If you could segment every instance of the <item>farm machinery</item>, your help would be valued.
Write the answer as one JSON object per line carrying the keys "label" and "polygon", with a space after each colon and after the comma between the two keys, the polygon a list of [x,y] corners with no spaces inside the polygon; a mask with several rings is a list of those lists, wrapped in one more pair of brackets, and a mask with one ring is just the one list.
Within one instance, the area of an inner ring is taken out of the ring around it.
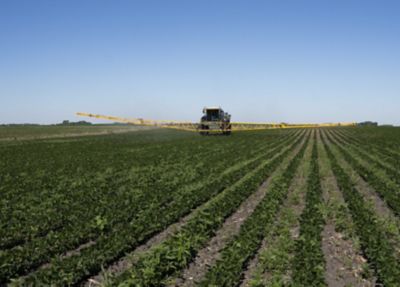
{"label": "farm machinery", "polygon": [[147,126],[183,130],[197,132],[203,135],[219,134],[226,135],[230,135],[232,131],[261,130],[265,129],[288,128],[307,128],[322,127],[345,126],[355,126],[355,123],[338,123],[316,124],[289,124],[285,123],[275,124],[271,123],[237,122],[231,122],[231,115],[223,111],[222,107],[205,107],[203,110],[203,115],[198,123],[180,121],[158,120],[153,120],[138,118],[127,118],[79,112],[75,115],[94,118],[142,126]]}
{"label": "farm machinery", "polygon": [[230,135],[231,133],[232,126],[230,122],[231,115],[225,112],[219,107],[205,107],[203,110],[203,117],[202,115],[198,129],[201,135],[217,134]]}

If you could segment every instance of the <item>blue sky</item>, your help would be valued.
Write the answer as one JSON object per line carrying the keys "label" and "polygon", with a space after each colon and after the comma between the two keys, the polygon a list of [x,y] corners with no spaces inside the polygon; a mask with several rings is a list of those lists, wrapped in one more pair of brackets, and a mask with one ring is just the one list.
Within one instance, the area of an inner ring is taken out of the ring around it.
{"label": "blue sky", "polygon": [[400,1],[304,0],[227,1],[189,0],[176,1],[168,0],[124,0],[108,1],[94,0],[42,1],[0,0],[0,123],[23,122],[52,123],[66,119],[79,120],[73,114],[78,111],[155,119],[198,120],[204,105],[219,105],[232,114],[234,121],[293,122],[318,122],[374,120],[384,123],[400,124]]}

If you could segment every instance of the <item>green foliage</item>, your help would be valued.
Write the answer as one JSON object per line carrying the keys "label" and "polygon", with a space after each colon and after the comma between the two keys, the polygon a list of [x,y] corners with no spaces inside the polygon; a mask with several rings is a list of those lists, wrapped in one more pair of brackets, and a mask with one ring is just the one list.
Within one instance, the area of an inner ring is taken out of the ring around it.
{"label": "green foliage", "polygon": [[400,277],[400,267],[396,257],[394,256],[395,252],[386,235],[379,223],[377,216],[369,206],[352,182],[348,174],[345,173],[332,152],[328,144],[324,139],[324,144],[334,173],[337,179],[339,188],[342,190],[344,198],[348,206],[355,224],[357,234],[360,238],[361,246],[371,265],[375,270],[376,274],[381,282],[386,286],[398,286],[398,280]]}
{"label": "green foliage", "polygon": [[101,231],[101,232],[105,230],[108,224],[108,222],[106,218],[103,218],[99,215],[97,215],[94,220],[94,227],[100,231]]}
{"label": "green foliage", "polygon": [[304,210],[300,218],[300,236],[296,243],[295,254],[293,262],[293,282],[294,286],[326,286],[324,277],[325,267],[325,262],[322,250],[322,232],[325,222],[320,205],[322,204],[322,189],[320,179],[318,160],[317,138],[315,134],[311,160],[310,171],[307,182],[306,205]]}
{"label": "green foliage", "polygon": [[[204,138],[188,133],[158,131],[86,138],[73,141],[58,142],[48,141],[34,141],[19,145],[6,145],[1,148],[0,175],[2,197],[0,201],[0,221],[2,225],[0,229],[0,263],[0,283],[36,270],[25,279],[26,284],[41,285],[46,284],[65,285],[76,284],[119,258],[205,202],[216,196],[282,149],[299,135],[299,131],[236,134],[229,138],[214,137]],[[60,256],[67,251],[77,249],[82,245],[86,247],[68,257]],[[36,269],[47,261],[51,263],[47,269]],[[186,255],[178,251],[177,256],[182,258]],[[252,141],[252,148],[248,149],[248,140]]]}
{"label": "green foliage", "polygon": [[[237,209],[241,202],[253,192],[262,182],[298,144],[301,139],[300,138],[288,148],[270,161],[266,161],[241,180],[223,192],[220,197],[217,197],[207,205],[186,224],[178,234],[167,240],[155,249],[150,251],[142,257],[136,265],[134,269],[121,275],[121,276],[115,280],[123,286],[159,286],[163,285],[163,280],[168,276],[173,274],[187,266],[196,253],[207,241],[223,223],[225,219]],[[249,241],[243,240],[234,244],[235,250],[240,250],[251,244],[250,236],[245,237]],[[253,226],[244,227],[249,233]],[[184,245],[177,243],[182,241],[186,243]],[[214,285],[211,281],[208,286]],[[239,252],[235,254],[239,257]],[[178,246],[182,246],[181,250]]]}
{"label": "green foliage", "polygon": [[[307,144],[309,139],[307,139],[300,150],[290,162],[288,166],[280,176],[274,178],[271,189],[259,204],[254,211],[246,220],[241,227],[239,234],[234,237],[232,241],[228,243],[221,253],[221,257],[213,267],[209,271],[199,286],[237,286],[240,280],[243,269],[248,261],[258,249],[267,231],[274,220],[276,214],[283,200],[286,198],[288,189],[293,179],[297,169],[304,155]],[[276,256],[280,254],[270,254]]]}
{"label": "green foliage", "polygon": [[[345,145],[343,141],[339,140],[342,145],[336,145],[341,153],[342,153],[345,159],[358,173],[362,178],[370,184],[387,203],[393,210],[397,215],[400,215],[400,175],[399,171],[392,167],[382,164],[380,161],[376,160],[368,154],[373,152],[366,148],[369,153],[363,153],[358,149],[351,149],[363,159],[367,161],[371,166],[375,166],[375,168],[368,167],[364,165],[353,155],[349,151],[343,147]],[[390,181],[378,175],[378,170],[384,172],[390,179],[398,184],[398,185],[391,184]],[[329,135],[328,138],[332,138]]]}
{"label": "green foliage", "polygon": [[[105,284],[135,286],[159,286],[188,266],[199,250],[203,248],[225,221],[238,207],[292,152],[304,137],[305,131],[283,130],[235,133],[230,137],[201,137],[189,132],[162,131],[142,131],[126,134],[63,139],[50,139],[0,142],[0,286],[11,282],[16,286],[75,286],[108,267],[169,226],[191,213],[190,219],[178,231],[140,257],[136,266],[117,277],[107,273]],[[333,145],[338,152],[379,194],[395,213],[399,215],[400,157],[399,142],[400,132],[393,128],[330,129],[328,139],[335,139],[337,144],[324,142],[333,171],[348,207],[336,204],[322,205],[319,168],[314,144],[309,176],[307,180],[306,207],[300,218],[300,237],[298,241],[290,240],[290,229],[284,226],[279,229],[278,243],[263,253],[260,259],[271,273],[269,286],[287,285],[292,274],[294,286],[323,286],[324,263],[321,254],[321,230],[325,218],[335,218],[337,231],[355,230],[360,246],[368,261],[365,267],[365,277],[376,275],[385,286],[396,286],[400,276],[399,259],[392,241],[399,242],[399,230],[395,221],[381,218],[356,189],[349,174],[344,171],[331,149]],[[243,224],[239,233],[225,246],[216,265],[212,266],[201,284],[205,286],[234,286],[240,282],[243,271],[269,231],[279,208],[285,198],[296,169],[303,158],[304,146],[280,176],[274,177],[270,192]],[[31,127],[37,129],[28,136],[40,137],[46,133],[41,127]],[[262,277],[255,276],[250,286],[263,286]],[[296,216],[287,213],[283,221],[289,223],[297,220]],[[290,204],[297,204],[303,197],[293,196]],[[0,138],[7,138],[11,132],[1,134]],[[353,224],[346,215],[351,212]],[[23,130],[12,133],[23,135]]]}

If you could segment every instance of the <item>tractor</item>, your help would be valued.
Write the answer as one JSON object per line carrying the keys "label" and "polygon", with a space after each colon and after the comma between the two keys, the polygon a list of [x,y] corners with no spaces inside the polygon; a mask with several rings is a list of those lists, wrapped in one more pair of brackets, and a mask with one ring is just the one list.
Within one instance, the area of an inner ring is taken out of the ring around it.
{"label": "tractor", "polygon": [[219,107],[205,107],[203,110],[203,115],[201,118],[200,123],[198,127],[198,131],[199,131],[201,135],[219,134],[226,135],[230,135],[232,128],[230,121],[231,115],[225,112]]}

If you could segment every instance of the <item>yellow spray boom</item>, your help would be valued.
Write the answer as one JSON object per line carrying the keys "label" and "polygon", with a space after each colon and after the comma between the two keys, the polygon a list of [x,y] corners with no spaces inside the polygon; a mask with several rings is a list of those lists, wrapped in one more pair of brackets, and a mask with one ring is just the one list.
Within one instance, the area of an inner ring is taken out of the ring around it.
{"label": "yellow spray boom", "polygon": [[[144,126],[150,126],[154,127],[176,129],[190,131],[199,131],[199,123],[187,122],[183,121],[163,120],[153,120],[138,118],[127,118],[87,113],[79,112],[75,115],[86,117],[108,120],[116,122]],[[323,127],[346,126],[355,126],[357,123],[337,123],[315,124],[291,124],[283,123],[279,124],[271,123],[264,123],[242,122],[235,122],[231,124],[231,129],[234,130],[242,130],[240,131],[249,130],[274,129],[279,128],[308,128]]]}

